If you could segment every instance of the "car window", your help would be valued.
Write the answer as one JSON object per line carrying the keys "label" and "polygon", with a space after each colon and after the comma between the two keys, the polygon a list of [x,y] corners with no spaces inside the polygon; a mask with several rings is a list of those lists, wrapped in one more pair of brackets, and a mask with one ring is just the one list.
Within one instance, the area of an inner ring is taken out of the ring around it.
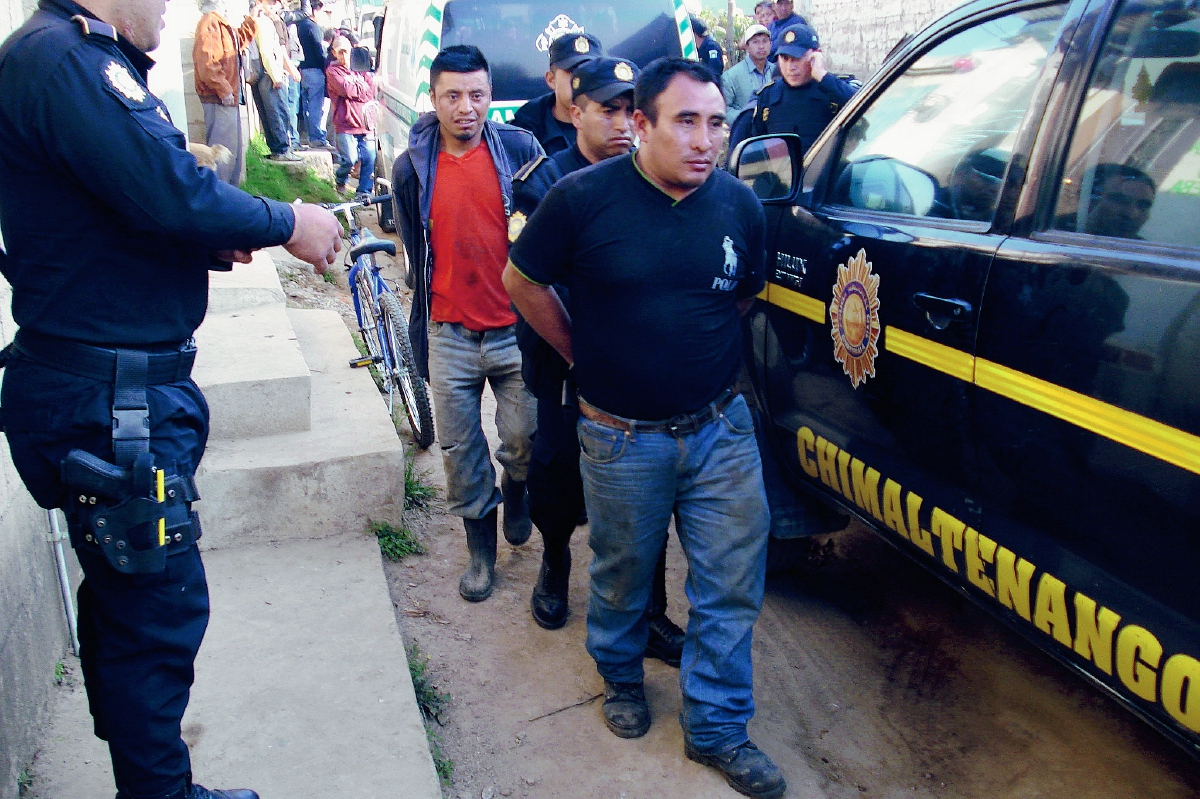
{"label": "car window", "polygon": [[1178,0],[1139,0],[1124,4],[1113,23],[1093,72],[1076,124],[1056,204],[1053,226],[1060,230],[1192,247],[1200,246],[1200,94],[1200,15],[1192,3]]}
{"label": "car window", "polygon": [[830,196],[832,203],[868,210],[990,223],[996,207],[1018,131],[1067,6],[1060,4],[1027,10],[979,23],[939,43],[912,63],[877,97],[848,129]]}
{"label": "car window", "polygon": [[621,56],[643,66],[655,58],[668,54],[680,55],[680,46],[670,3],[665,0],[601,0],[529,0],[525,2],[496,2],[492,0],[451,0],[445,5],[441,46],[472,44],[478,46],[489,60],[493,73],[493,100],[525,100],[548,92],[544,77],[548,62],[548,48],[551,40],[566,32],[582,31],[595,35],[610,55]]}

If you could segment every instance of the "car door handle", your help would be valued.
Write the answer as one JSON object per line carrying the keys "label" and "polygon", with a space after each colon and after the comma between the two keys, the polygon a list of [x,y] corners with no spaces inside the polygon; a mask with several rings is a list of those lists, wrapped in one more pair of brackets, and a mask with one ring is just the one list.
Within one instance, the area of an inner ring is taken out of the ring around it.
{"label": "car door handle", "polygon": [[952,322],[957,321],[961,322],[970,319],[973,313],[971,304],[963,300],[955,298],[944,298],[924,293],[915,293],[912,300],[916,306],[925,312],[928,321],[936,330],[943,330]]}

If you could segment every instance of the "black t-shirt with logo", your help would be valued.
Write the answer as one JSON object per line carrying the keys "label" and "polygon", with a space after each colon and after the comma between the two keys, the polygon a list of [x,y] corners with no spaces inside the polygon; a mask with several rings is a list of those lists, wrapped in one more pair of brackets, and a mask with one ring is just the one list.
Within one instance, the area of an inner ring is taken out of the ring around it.
{"label": "black t-shirt with logo", "polygon": [[524,276],[542,285],[563,284],[569,288],[575,374],[581,397],[611,414],[647,421],[666,419],[703,408],[735,382],[741,359],[741,332],[736,303],[760,292],[765,283],[765,225],[762,207],[752,192],[730,174],[718,170],[698,189],[678,203],[644,177],[631,155],[611,159],[563,177],[546,196],[511,249],[509,258]]}

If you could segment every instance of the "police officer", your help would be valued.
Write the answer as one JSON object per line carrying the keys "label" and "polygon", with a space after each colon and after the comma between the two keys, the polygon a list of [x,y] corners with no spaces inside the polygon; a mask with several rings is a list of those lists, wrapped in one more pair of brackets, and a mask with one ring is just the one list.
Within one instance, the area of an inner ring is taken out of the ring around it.
{"label": "police officer", "polygon": [[597,37],[584,33],[568,33],[557,38],[549,46],[550,64],[544,78],[551,91],[528,102],[519,109],[511,123],[532,132],[549,156],[570,148],[576,141],[576,130],[571,120],[572,90],[572,73],[580,65],[590,60],[604,55],[603,47]]}
{"label": "police officer", "polygon": [[[730,153],[743,138],[772,133],[794,133],[800,137],[805,152],[854,93],[855,88],[848,82],[828,72],[815,30],[804,24],[795,24],[778,32],[776,76],[758,92],[756,105],[735,121],[731,129],[729,147]],[[749,124],[743,124],[748,117]]]}
{"label": "police officer", "polygon": [[109,745],[118,799],[256,799],[253,790],[210,791],[192,782],[188,750],[179,732],[209,611],[206,581],[196,541],[200,535],[193,475],[205,448],[209,417],[203,396],[188,375],[196,352],[189,339],[206,313],[208,270],[248,261],[256,248],[279,244],[323,271],[340,249],[340,228],[332,215],[316,206],[292,206],[252,197],[197,166],[163,104],[146,86],[163,23],[164,0],[42,0],[35,14],[0,46],[0,222],[7,253],[0,254],[0,271],[12,286],[16,339],[0,358],[7,363],[0,400],[0,415],[15,467],[40,506],[63,509],[85,579],[79,589],[79,631],[81,664],[96,734]]}
{"label": "police officer", "polygon": [[[564,626],[568,613],[568,586],[571,563],[570,537],[585,508],[575,430],[579,413],[566,361],[522,321],[518,321],[518,344],[521,348],[523,378],[538,400],[538,423],[528,481],[530,516],[544,538],[543,562],[531,600],[532,614],[537,624],[549,630]],[[572,79],[572,122],[578,133],[575,145],[552,156],[535,158],[514,176],[514,207],[509,237],[515,241],[526,219],[559,178],[604,160],[629,153],[635,140],[632,122],[634,84],[639,69],[628,60],[601,57],[577,66]],[[679,667],[685,633],[666,616],[665,542],[654,573],[651,601],[646,613],[650,632],[645,654]],[[570,297],[565,286],[554,286],[567,303]]]}

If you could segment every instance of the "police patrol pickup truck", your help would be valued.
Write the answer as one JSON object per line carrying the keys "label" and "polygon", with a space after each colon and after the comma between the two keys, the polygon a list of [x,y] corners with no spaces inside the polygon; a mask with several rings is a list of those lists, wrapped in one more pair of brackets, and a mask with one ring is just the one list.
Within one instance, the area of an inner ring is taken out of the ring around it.
{"label": "police patrol pickup truck", "polygon": [[793,480],[840,505],[1191,750],[1200,753],[1200,7],[1195,0],[986,0],[962,6],[899,47],[798,163],[796,140],[783,136],[752,138],[733,154],[730,168],[762,197],[768,215],[769,283],[749,316],[749,365],[773,446]]}

